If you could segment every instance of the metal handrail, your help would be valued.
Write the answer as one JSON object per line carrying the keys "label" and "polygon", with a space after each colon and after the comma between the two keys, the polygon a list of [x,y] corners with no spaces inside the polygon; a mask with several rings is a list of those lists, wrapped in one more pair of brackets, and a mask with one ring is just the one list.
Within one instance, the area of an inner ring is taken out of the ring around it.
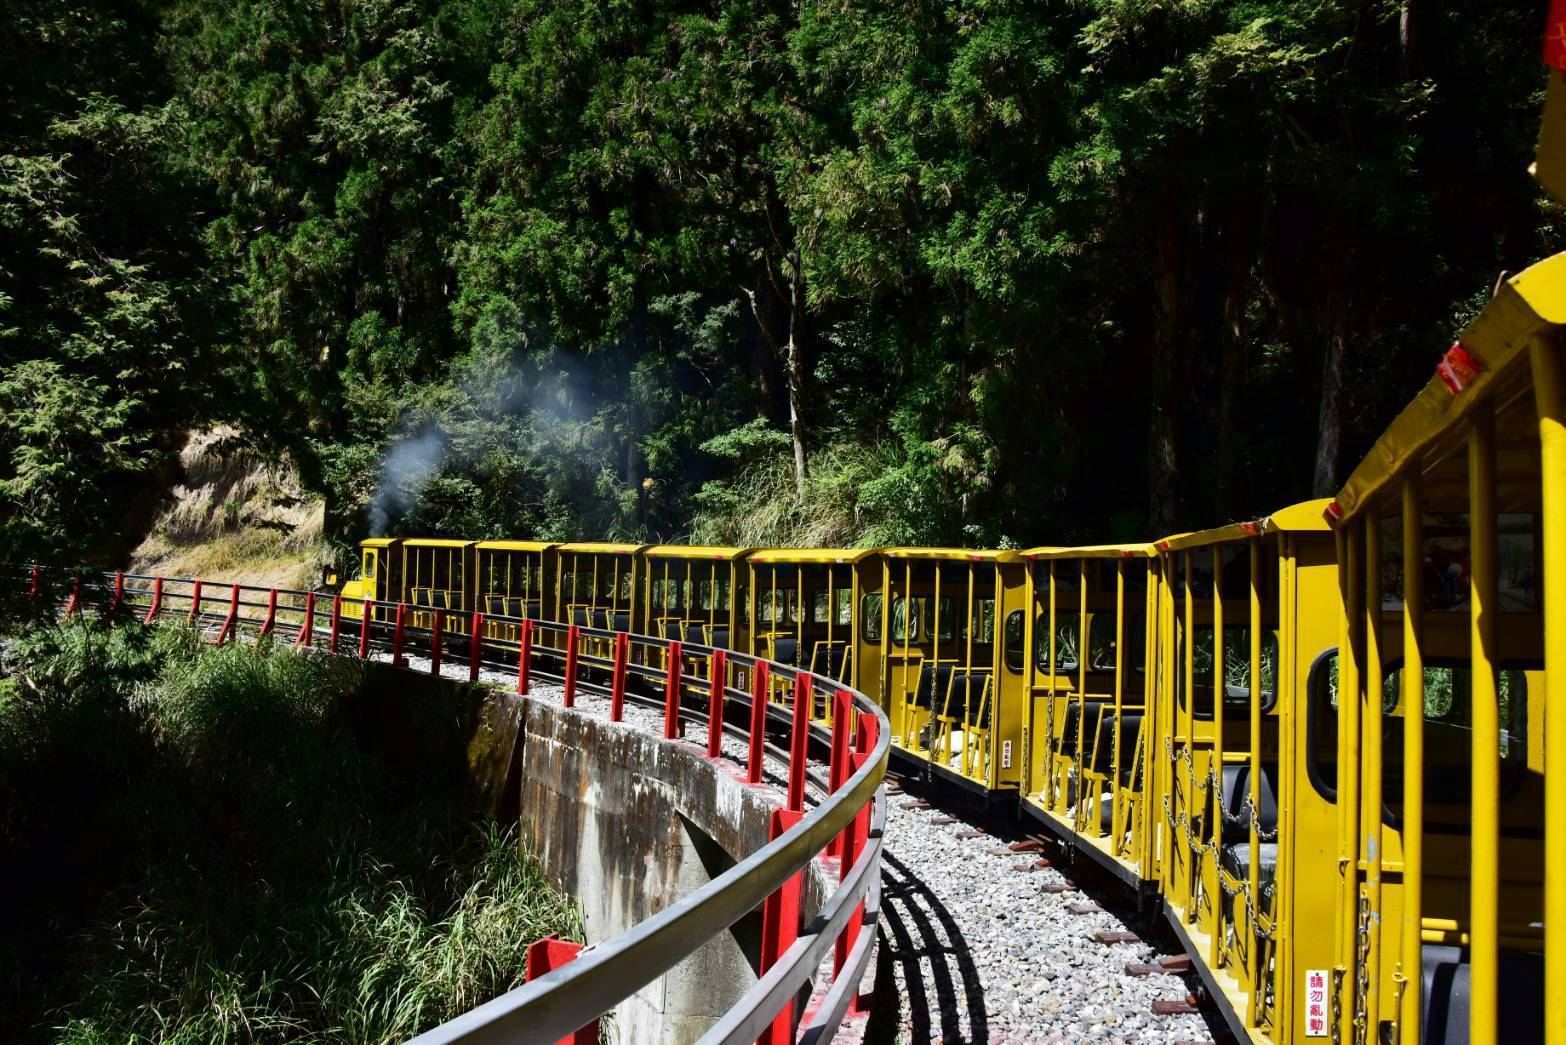
{"label": "metal handrail", "polygon": [[[413,1039],[421,1045],[461,1041],[556,1040],[588,1025],[760,906],[850,827],[867,803],[872,807],[869,836],[819,913],[743,998],[700,1040],[704,1043],[735,1043],[759,1037],[810,978],[863,901],[862,929],[823,1001],[802,1030],[806,1041],[830,1040],[857,992],[872,952],[879,904],[879,865],[885,816],[883,779],[892,737],[885,712],[863,693],[784,664],[725,649],[730,664],[745,671],[765,662],[774,677],[787,683],[807,674],[810,700],[847,691],[855,712],[872,712],[878,725],[875,743],[863,765],[786,832],[688,896],[615,937],[583,950],[573,961]],[[183,602],[179,608],[159,606],[160,614],[227,621],[231,606],[271,611],[271,597],[307,598],[310,592],[182,578],[161,578],[161,584],[203,584],[201,602],[213,609],[197,608],[194,592],[162,591],[162,599]],[[105,593],[119,588],[125,606],[151,605],[132,600],[153,595],[152,588],[126,586],[126,582],[160,582],[158,577],[138,574],[91,574],[50,569],[73,577],[73,591]],[[396,626],[392,619],[377,619],[376,610],[447,614],[467,622],[473,612],[355,598],[343,603],[372,613],[345,621],[373,633]],[[569,623],[534,620],[536,641],[551,633],[562,645],[536,644],[534,654],[561,661]],[[674,640],[626,633],[632,646],[666,652]],[[576,625],[576,636],[613,641],[621,632]],[[653,664],[626,664],[626,673],[650,679],[665,675]],[[714,647],[680,643],[683,655],[700,661],[717,651]],[[587,654],[577,657],[578,667],[613,667],[607,658]],[[751,694],[724,683],[724,699],[749,704]],[[469,649],[455,644],[442,652],[451,662],[465,662]],[[486,622],[520,626],[525,618],[483,613]],[[482,637],[481,647],[517,648],[516,642]],[[261,625],[255,616],[235,615],[234,629]],[[434,630],[404,622],[404,634],[432,635]],[[681,684],[706,685],[711,681],[682,671]],[[681,704],[679,715],[705,720],[702,710]],[[239,592],[267,594],[267,603],[238,599]],[[277,603],[277,613],[303,614],[303,608]],[[825,732],[813,722],[807,727],[821,740]],[[330,614],[317,607],[317,622]],[[312,635],[326,632],[313,621]],[[766,744],[774,757],[787,755]]]}

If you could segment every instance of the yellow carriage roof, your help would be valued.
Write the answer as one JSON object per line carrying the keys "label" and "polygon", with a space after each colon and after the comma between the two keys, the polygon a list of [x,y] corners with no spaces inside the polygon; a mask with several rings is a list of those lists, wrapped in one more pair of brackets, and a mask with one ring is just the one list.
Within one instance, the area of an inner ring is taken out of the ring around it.
{"label": "yellow carriage roof", "polygon": [[1437,373],[1384,432],[1338,493],[1335,504],[1341,521],[1354,517],[1413,461],[1457,432],[1476,405],[1494,398],[1529,371],[1529,344],[1540,335],[1566,324],[1566,252],[1541,261],[1503,282],[1494,297],[1458,337],[1458,344],[1482,369],[1455,395]]}
{"label": "yellow carriage roof", "polygon": [[385,548],[397,542],[398,538],[382,537],[370,538],[360,541],[361,547],[368,548]]}
{"label": "yellow carriage roof", "polygon": [[554,542],[514,540],[487,540],[478,542],[477,547],[481,550],[518,552],[540,552],[556,547]]}
{"label": "yellow carriage roof", "polygon": [[754,550],[749,558],[749,562],[781,565],[810,564],[854,564],[878,553],[881,549],[874,548],[848,549],[816,548],[766,548]]}
{"label": "yellow carriage roof", "polygon": [[470,540],[431,538],[409,538],[403,540],[403,544],[408,547],[453,548],[466,548],[476,543]]}
{"label": "yellow carriage roof", "polygon": [[638,544],[618,542],[573,542],[556,545],[556,551],[561,553],[625,555],[634,554],[644,550],[647,546]]}
{"label": "yellow carriage roof", "polygon": [[750,552],[749,548],[721,546],[657,545],[645,548],[644,553],[647,557],[710,560],[734,560],[742,558]]}
{"label": "yellow carriage roof", "polygon": [[1168,552],[1240,541],[1265,534],[1285,532],[1326,532],[1329,528],[1325,513],[1332,501],[1324,498],[1291,505],[1265,517],[1243,521],[1205,530],[1172,535],[1155,542],[1154,549],[1161,552]]}
{"label": "yellow carriage roof", "polygon": [[911,547],[884,548],[881,552],[889,558],[897,559],[1010,563],[1023,561],[1021,553],[1015,550]]}
{"label": "yellow carriage roof", "polygon": [[1052,560],[1090,558],[1134,558],[1150,556],[1155,550],[1152,545],[1140,543],[1099,545],[1068,547],[1045,546],[1025,550],[1021,553],[1024,558],[1032,560]]}

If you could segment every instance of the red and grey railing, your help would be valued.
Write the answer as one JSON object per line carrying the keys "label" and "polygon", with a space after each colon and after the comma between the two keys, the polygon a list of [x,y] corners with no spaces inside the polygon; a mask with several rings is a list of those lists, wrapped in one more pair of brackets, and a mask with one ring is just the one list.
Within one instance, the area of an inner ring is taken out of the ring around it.
{"label": "red and grey railing", "polygon": [[[245,634],[362,659],[385,655],[402,667],[410,652],[428,655],[430,673],[440,674],[447,659],[467,661],[469,679],[499,674],[524,695],[536,680],[559,684],[568,708],[584,693],[608,700],[611,720],[622,721],[626,699],[663,708],[662,736],[679,739],[688,721],[707,726],[706,753],[719,755],[725,734],[746,741],[746,780],[761,783],[769,755],[786,770],[786,806],[772,811],[769,843],[684,899],[611,939],[571,954],[575,945],[555,945],[550,971],[414,1039],[420,1044],[571,1038],[757,908],[764,912],[760,979],[700,1041],[710,1043],[828,1041],[856,1002],[874,949],[885,803],[882,783],[889,747],[889,724],[882,710],[865,695],[795,668],[740,653],[605,629],[372,600],[355,601],[357,615],[345,615],[341,597],[288,589],[119,573],[90,573],[33,567],[22,570],[20,591],[79,614],[95,605],[111,617],[186,620],[223,644]],[[802,920],[803,874],[820,855],[837,863],[840,884],[808,923]],[[834,956],[832,981],[796,1026],[794,1008],[802,989],[820,969],[830,948]],[[830,728],[812,723],[811,710],[819,698],[833,709]],[[825,773],[808,765],[811,742],[827,753]],[[744,725],[727,720],[731,702],[744,708]],[[768,743],[768,727],[787,736],[786,747]],[[818,800],[807,810],[807,778]]]}

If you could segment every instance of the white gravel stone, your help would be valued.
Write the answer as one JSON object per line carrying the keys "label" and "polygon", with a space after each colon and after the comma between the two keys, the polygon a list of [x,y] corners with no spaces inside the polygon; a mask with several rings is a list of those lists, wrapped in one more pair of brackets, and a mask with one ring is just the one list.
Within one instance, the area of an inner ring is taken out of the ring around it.
{"label": "white gravel stone", "polygon": [[[1161,956],[1147,942],[1105,945],[1091,938],[1096,931],[1133,929],[1108,910],[1072,916],[1067,907],[1091,901],[1113,902],[1085,891],[1046,893],[1040,886],[1065,880],[1054,867],[1030,873],[1016,871],[1013,866],[1036,859],[1037,853],[994,855],[1009,839],[988,835],[959,840],[956,833],[980,827],[953,809],[941,809],[935,792],[929,809],[905,809],[912,794],[888,794],[882,877],[879,963],[890,964],[896,992],[899,1043],[968,1042],[996,1045],[1078,1041],[1159,1042],[1212,1041],[1208,1026],[1200,1015],[1152,1016],[1154,1000],[1186,998],[1188,986],[1180,977],[1161,973],[1137,978],[1124,972],[1128,962],[1152,962]],[[648,732],[662,732],[663,711],[626,701],[624,721]],[[576,708],[584,714],[608,718],[608,698],[579,692]],[[764,768],[768,786],[786,787],[785,767],[769,753]],[[747,758],[743,738],[724,736],[724,755],[739,765]],[[559,703],[563,695],[559,685],[535,684],[531,697]],[[515,674],[485,670],[479,676],[485,681],[514,686]],[[466,662],[443,663],[443,676],[467,679]],[[687,739],[704,745],[705,730],[687,725]],[[428,671],[428,658],[409,656],[409,667]],[[953,824],[930,823],[936,816],[955,816]],[[864,1028],[857,1024],[848,1033],[856,1039]]]}

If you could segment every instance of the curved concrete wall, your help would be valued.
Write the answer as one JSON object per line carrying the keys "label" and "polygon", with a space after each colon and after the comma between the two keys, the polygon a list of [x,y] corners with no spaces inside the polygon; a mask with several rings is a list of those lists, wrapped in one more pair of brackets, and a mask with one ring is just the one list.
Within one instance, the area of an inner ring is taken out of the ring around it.
{"label": "curved concrete wall", "polygon": [[[766,843],[771,810],[782,805],[776,790],[746,786],[729,762],[708,762],[702,749],[690,743],[673,743],[601,717],[566,710],[546,699],[523,698],[495,687],[462,685],[384,669],[373,670],[367,686],[367,708],[392,749],[412,745],[406,757],[430,757],[419,750],[443,743],[441,733],[465,749],[464,769],[499,818],[518,818],[523,841],[553,879],[581,903],[588,943],[609,939],[687,895]],[[758,911],[618,1006],[613,1017],[613,1040],[626,1044],[695,1042],[755,982],[760,920]],[[829,869],[817,860],[804,886],[806,916],[819,909]],[[447,724],[432,730],[431,712]]]}

